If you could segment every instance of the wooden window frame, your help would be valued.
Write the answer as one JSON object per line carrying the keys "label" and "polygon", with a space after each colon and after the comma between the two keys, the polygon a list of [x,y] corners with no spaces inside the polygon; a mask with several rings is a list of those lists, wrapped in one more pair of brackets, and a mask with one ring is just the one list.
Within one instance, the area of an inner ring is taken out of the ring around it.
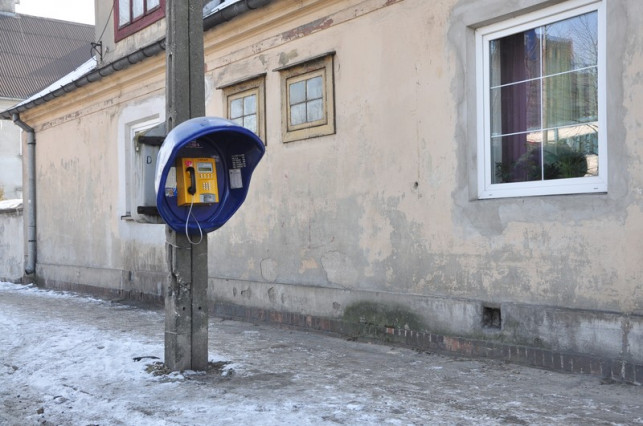
{"label": "wooden window frame", "polygon": [[[114,0],[114,33],[115,43],[147,27],[153,23],[165,17],[165,8],[166,0],[159,0],[159,6],[156,7],[150,10],[145,10],[142,16],[137,18],[122,26],[119,26],[120,10],[119,0]],[[144,0],[145,4],[144,8],[147,8],[147,0]],[[131,15],[131,0],[130,1],[130,17]]]}
{"label": "wooden window frame", "polygon": [[243,80],[218,87],[218,89],[223,90],[223,104],[224,116],[230,120],[230,105],[233,100],[255,94],[257,97],[257,136],[266,144],[266,119],[265,96],[265,73],[260,75],[248,78]]}
{"label": "wooden window frame", "polygon": [[[281,74],[282,118],[282,142],[289,142],[334,134],[336,133],[335,120],[334,83],[334,51],[304,62],[277,69]],[[312,78],[322,75],[323,89],[323,97],[324,119],[292,126],[290,118],[291,110],[290,103],[289,84]]]}

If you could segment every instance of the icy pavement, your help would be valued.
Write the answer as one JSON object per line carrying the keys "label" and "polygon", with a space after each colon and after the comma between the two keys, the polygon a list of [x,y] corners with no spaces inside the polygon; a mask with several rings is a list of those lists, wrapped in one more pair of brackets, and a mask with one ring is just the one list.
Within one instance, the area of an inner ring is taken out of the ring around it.
{"label": "icy pavement", "polygon": [[156,376],[149,372],[155,364],[152,358],[135,361],[136,357],[163,357],[164,313],[110,302],[0,282],[0,425],[177,425],[442,424],[643,424],[643,387],[620,384],[602,384],[599,378],[550,372],[493,361],[452,358],[383,345],[354,342],[330,336],[212,318],[210,322],[210,360],[226,365],[209,374],[189,372]]}

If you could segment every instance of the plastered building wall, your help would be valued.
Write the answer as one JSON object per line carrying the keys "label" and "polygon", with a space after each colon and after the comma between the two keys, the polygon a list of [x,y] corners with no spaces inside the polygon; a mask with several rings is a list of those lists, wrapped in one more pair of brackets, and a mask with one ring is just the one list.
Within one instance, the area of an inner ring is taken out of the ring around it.
{"label": "plastered building wall", "polygon": [[[0,187],[4,199],[15,199],[22,198],[22,163],[20,141],[21,129],[10,121],[4,120],[0,120]],[[17,103],[18,99],[12,99],[0,98],[0,110],[5,110]]]}
{"label": "plastered building wall", "polygon": [[[229,223],[209,236],[210,295],[214,302],[340,319],[348,307],[366,301],[395,306],[418,315],[426,330],[643,361],[642,206],[640,123],[643,58],[643,4],[635,0],[607,1],[609,191],[603,194],[476,200],[475,63],[474,29],[480,25],[559,2],[527,0],[448,1],[428,2],[419,0],[311,1],[298,2],[275,1],[257,13],[244,14],[205,33],[205,82],[207,115],[223,115],[224,100],[221,86],[257,75],[265,75],[266,155],[254,174],[247,201]],[[164,118],[164,59],[161,55],[21,115],[37,131],[39,276],[43,282],[73,284],[160,295],[166,271],[164,226],[137,224],[127,218],[124,195],[127,191],[128,133],[139,122]],[[280,68],[333,52],[336,131],[333,135],[282,143]],[[502,310],[503,329],[490,333],[481,326],[485,306]]]}
{"label": "plastered building wall", "polygon": [[2,262],[0,265],[0,281],[15,282],[22,282],[24,267],[24,240],[23,225],[22,204],[21,200],[7,200],[5,201],[0,201],[0,253],[2,253]]}

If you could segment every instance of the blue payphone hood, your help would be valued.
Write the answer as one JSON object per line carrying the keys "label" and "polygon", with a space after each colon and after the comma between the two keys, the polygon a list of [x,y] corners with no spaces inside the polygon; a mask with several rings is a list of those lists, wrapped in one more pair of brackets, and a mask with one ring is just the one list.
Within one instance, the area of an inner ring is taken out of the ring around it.
{"label": "blue payphone hood", "polygon": [[[174,231],[183,232],[187,228],[189,233],[210,232],[220,227],[235,213],[246,198],[252,173],[265,152],[265,146],[259,137],[251,131],[223,118],[213,117],[199,117],[184,122],[175,127],[166,137],[158,153],[155,180],[157,207],[160,215]],[[176,200],[176,191],[172,193],[171,188],[167,188],[167,179],[171,169],[175,165],[177,158],[184,156],[195,157],[194,152],[203,157],[211,157],[217,160],[219,187],[219,203],[207,205],[194,205],[192,212],[185,206],[178,206]],[[230,185],[232,176],[234,183]]]}

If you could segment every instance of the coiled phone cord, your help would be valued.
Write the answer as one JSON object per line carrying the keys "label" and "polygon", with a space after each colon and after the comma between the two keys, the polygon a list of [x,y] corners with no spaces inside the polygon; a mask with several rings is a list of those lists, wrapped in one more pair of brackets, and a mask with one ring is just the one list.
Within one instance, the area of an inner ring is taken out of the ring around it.
{"label": "coiled phone cord", "polygon": [[[187,219],[185,223],[185,234],[187,238],[189,243],[193,245],[197,245],[201,243],[203,239],[203,232],[201,227],[200,224],[197,219],[192,213],[192,209],[194,204],[194,200],[192,200],[190,204],[190,207],[188,213]],[[188,227],[190,216],[192,216],[197,225],[198,229],[199,229],[200,237],[198,241],[197,242],[193,242],[189,236]]]}

